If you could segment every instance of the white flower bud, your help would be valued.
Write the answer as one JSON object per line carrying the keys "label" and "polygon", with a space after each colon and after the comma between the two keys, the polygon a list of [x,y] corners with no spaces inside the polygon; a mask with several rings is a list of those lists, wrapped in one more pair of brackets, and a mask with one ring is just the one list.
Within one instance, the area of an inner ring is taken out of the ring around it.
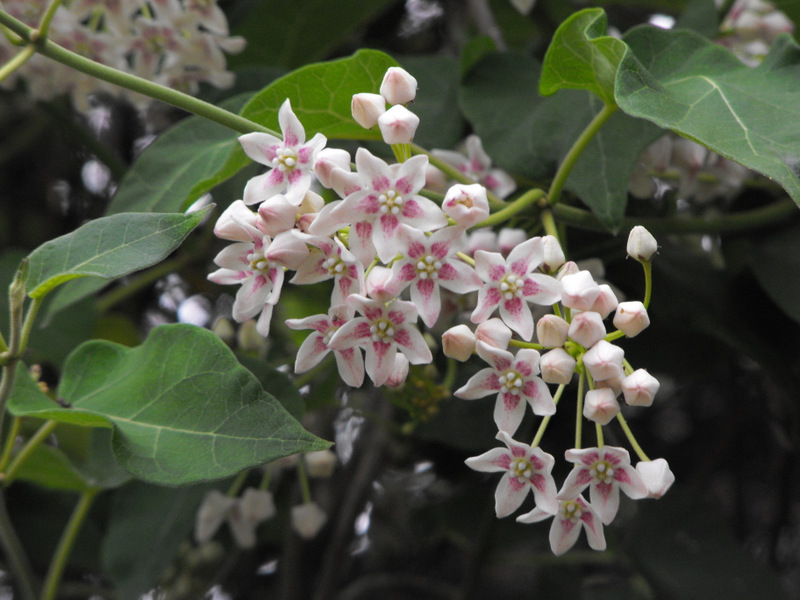
{"label": "white flower bud", "polygon": [[228,516],[228,523],[238,546],[242,548],[253,548],[256,542],[255,529],[259,523],[274,516],[276,512],[272,494],[265,490],[257,490],[253,488],[248,488],[237,501],[235,506]]}
{"label": "white flower bud", "polygon": [[261,219],[257,224],[258,229],[271,236],[274,237],[283,232],[294,228],[297,216],[298,208],[282,195],[276,195],[262,202],[258,209],[258,215]]}
{"label": "white flower bud", "polygon": [[403,105],[414,100],[418,87],[417,80],[406,71],[399,67],[391,67],[387,70],[380,87],[380,93],[390,105]]}
{"label": "white flower bud", "polygon": [[595,312],[582,312],[575,315],[569,326],[568,337],[585,348],[590,348],[606,335],[605,327],[601,316]]}
{"label": "white flower bud", "polygon": [[569,275],[577,274],[580,270],[577,264],[573,261],[567,261],[559,270],[556,277],[560,282],[563,278]]}
{"label": "white flower bud", "polygon": [[474,352],[476,337],[469,327],[462,324],[453,327],[444,332],[442,336],[442,346],[444,354],[449,357],[457,360],[463,362],[469,359]]}
{"label": "white flower bud", "polygon": [[648,497],[653,498],[660,498],[667,492],[676,479],[665,459],[660,458],[649,461],[642,461],[638,462],[635,468],[646,484],[648,491]]}
{"label": "white flower bud", "polygon": [[562,248],[557,238],[551,235],[546,235],[542,237],[542,242],[544,258],[539,268],[543,272],[547,274],[554,273],[565,263],[566,259]]}
{"label": "white flower bud", "polygon": [[306,453],[304,458],[308,476],[312,478],[329,478],[333,473],[337,464],[338,460],[335,453],[328,449],[324,450],[316,451]]}
{"label": "white flower bud", "polygon": [[652,256],[656,253],[658,248],[656,240],[648,230],[642,226],[636,226],[631,229],[628,240],[627,247],[627,252],[629,256],[641,262],[645,262],[650,261]]}
{"label": "white flower bud", "polygon": [[195,540],[199,543],[204,543],[211,539],[236,503],[236,499],[228,496],[218,490],[211,490],[205,496],[196,516],[195,529]]}
{"label": "white flower bud", "polygon": [[314,502],[295,506],[291,510],[291,521],[292,527],[299,535],[305,539],[310,539],[316,536],[327,520],[327,514]]}
{"label": "white flower bud", "polygon": [[388,268],[380,266],[376,266],[372,268],[366,280],[366,291],[368,296],[373,299],[383,302],[388,302],[396,296],[396,290],[393,285],[390,289],[388,285],[392,277],[392,270]]}
{"label": "white flower bud", "polygon": [[634,406],[651,406],[660,385],[657,379],[651,375],[644,369],[638,369],[623,379],[622,384],[622,391],[626,404]]}
{"label": "white flower bud", "polygon": [[615,397],[622,393],[622,377],[613,377],[613,378],[602,380],[594,380],[596,390],[597,389],[609,389],[614,392]]}
{"label": "white flower bud", "polygon": [[396,144],[406,144],[412,141],[420,121],[419,117],[400,104],[391,108],[378,118],[378,125],[382,135],[384,142],[391,145]]}
{"label": "white flower bud", "polygon": [[555,348],[543,354],[542,353],[539,364],[541,372],[541,377],[546,383],[557,384],[568,384],[572,378],[577,361],[562,348]]}
{"label": "white flower bud", "polygon": [[506,350],[513,334],[501,319],[495,317],[487,320],[477,325],[475,332],[476,342],[479,341],[493,347]]}
{"label": "white flower bud", "polygon": [[297,269],[308,256],[309,252],[307,244],[301,240],[296,231],[290,230],[279,234],[274,238],[264,254],[265,257],[268,261],[279,264],[290,269]]}
{"label": "white flower bud", "polygon": [[242,200],[236,200],[221,214],[214,228],[214,233],[218,238],[232,241],[251,242],[252,238],[243,225],[255,227],[258,219],[257,214],[250,210]]}
{"label": "white flower bud", "polygon": [[408,377],[409,369],[409,359],[402,353],[397,351],[392,369],[384,385],[390,388],[397,388],[403,385]]}
{"label": "white flower bud", "polygon": [[314,172],[321,185],[327,188],[332,188],[330,179],[332,170],[337,167],[346,171],[350,171],[351,159],[350,153],[345,150],[336,148],[323,148],[317,155],[314,164]]}
{"label": "white flower bud", "polygon": [[601,290],[589,271],[584,270],[570,275],[566,275],[561,278],[562,286],[562,302],[564,306],[583,311],[589,310],[599,295]]}
{"label": "white flower bud", "polygon": [[612,288],[607,284],[599,284],[600,293],[593,304],[590,310],[599,314],[604,319],[614,310],[618,307],[619,302]]}
{"label": "white flower bud", "polygon": [[352,96],[351,107],[351,112],[354,120],[365,129],[369,129],[375,126],[378,122],[378,118],[386,112],[386,101],[384,97],[378,94],[366,93],[358,93]]}
{"label": "white flower bud", "polygon": [[500,253],[507,256],[513,249],[528,240],[528,235],[526,231],[522,229],[508,228],[502,228],[498,234],[498,242]]}
{"label": "white flower bud", "polygon": [[546,347],[556,347],[563,346],[567,339],[570,324],[564,319],[553,314],[546,314],[539,319],[536,325],[536,332],[539,343]]}
{"label": "white flower bud", "polygon": [[454,184],[446,193],[442,206],[443,211],[455,221],[457,225],[464,227],[471,227],[488,217],[490,211],[485,187],[479,184]]}
{"label": "white flower bud", "polygon": [[584,355],[583,362],[593,379],[600,381],[618,378],[622,378],[624,375],[623,364],[624,352],[622,348],[616,346],[605,340],[600,340],[589,349]]}
{"label": "white flower bud", "polygon": [[613,321],[614,326],[624,333],[628,337],[634,337],[650,325],[650,321],[647,311],[642,302],[638,301],[630,301],[620,303],[617,308]]}
{"label": "white flower bud", "polygon": [[620,412],[620,406],[613,391],[607,387],[602,389],[591,390],[586,393],[584,404],[583,415],[588,419],[602,425],[606,425]]}
{"label": "white flower bud", "polygon": [[313,191],[309,190],[306,193],[300,205],[297,209],[298,217],[307,214],[316,214],[325,206],[325,199],[320,195]]}

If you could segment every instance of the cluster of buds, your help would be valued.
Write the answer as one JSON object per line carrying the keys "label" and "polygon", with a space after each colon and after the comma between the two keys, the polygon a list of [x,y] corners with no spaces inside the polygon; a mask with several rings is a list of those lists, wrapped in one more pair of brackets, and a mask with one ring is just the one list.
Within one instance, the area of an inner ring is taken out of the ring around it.
{"label": "cluster of buds", "polygon": [[794,24],[784,13],[776,8],[773,3],[763,0],[736,0],[727,15],[720,27],[723,36],[717,42],[733,51],[748,66],[757,66],[769,50],[770,46],[777,36],[783,33],[793,34]]}
{"label": "cluster of buds", "polygon": [[[390,145],[411,143],[419,124],[419,118],[405,106],[416,98],[417,82],[415,78],[399,67],[391,67],[387,72],[380,87],[380,93],[359,93],[352,96],[351,109],[354,120],[367,130],[377,125],[385,142]],[[385,108],[387,104],[391,105],[390,109]]]}
{"label": "cluster of buds", "polygon": [[[451,185],[439,205],[419,194],[426,181],[427,156],[419,155],[391,165],[363,148],[356,151],[354,172],[348,151],[329,148],[320,133],[307,143],[305,131],[286,100],[278,113],[283,139],[257,132],[239,138],[246,153],[269,169],[246,184],[243,200],[235,201],[216,222],[216,236],[237,242],[221,251],[214,260],[220,268],[208,277],[219,284],[242,284],[234,302],[233,316],[238,322],[258,317],[257,330],[266,337],[287,270],[295,270],[292,284],[307,285],[333,280],[328,313],[285,321],[288,328],[313,330],[298,350],[294,372],[306,372],[332,352],[344,383],[358,388],[367,375],[376,386],[402,386],[411,364],[430,364],[433,355],[419,328],[418,319],[431,330],[446,311],[441,295],[453,292],[472,305],[470,320],[477,328],[460,325],[445,332],[442,344],[445,355],[464,361],[476,354],[489,365],[454,393],[465,400],[496,394],[494,418],[506,450],[496,449],[466,462],[475,469],[507,471],[497,491],[497,516],[507,516],[522,504],[528,489],[533,490],[538,508],[519,519],[526,522],[556,515],[554,551],[559,554],[574,543],[578,531],[567,523],[581,521],[590,529],[590,545],[601,547],[602,526],[616,515],[619,488],[632,497],[658,496],[669,488],[671,474],[663,461],[648,461],[640,449],[641,467],[631,468],[627,450],[602,445],[602,426],[621,416],[618,396],[634,406],[651,404],[659,383],[644,370],[633,371],[614,339],[635,336],[649,324],[645,302],[619,302],[611,288],[567,260],[555,236],[531,237],[521,229],[503,233],[509,252],[468,248],[467,229],[477,229],[490,214],[486,188],[479,183]],[[580,449],[580,430],[566,458],[582,470],[557,491],[550,472],[555,461],[535,444],[525,445],[513,439],[529,404],[535,415],[544,417],[541,433],[556,409],[556,401],[577,372],[579,380],[579,402],[585,417],[598,425],[598,446],[590,451]],[[416,84],[409,74],[391,68],[381,87],[380,103],[391,99],[410,103]],[[656,250],[655,239],[641,227],[632,230],[628,253],[647,266]],[[326,205],[311,188],[313,178],[340,196]],[[532,304],[538,312],[553,306],[556,312],[535,320]],[[363,102],[354,100],[354,118],[363,119]],[[613,313],[615,331],[607,332],[603,321]],[[591,504],[579,495],[591,484]],[[560,386],[554,398],[549,383]],[[257,213],[248,207],[259,203]]]}
{"label": "cluster of buds", "polygon": [[[244,49],[244,38],[229,35],[227,19],[214,0],[118,0],[114,2],[95,0],[72,0],[59,6],[55,12],[48,35],[53,42],[85,57],[125,72],[129,72],[160,84],[192,94],[197,93],[200,82],[226,89],[233,84],[234,75],[226,69],[225,53],[235,53]],[[19,78],[25,80],[28,92],[36,99],[47,100],[67,94],[81,111],[88,108],[87,100],[90,94],[102,91],[116,93],[120,90],[112,85],[75,71],[37,54],[21,67],[8,82],[12,84]],[[32,27],[36,27],[48,3],[37,0],[5,0],[3,6],[8,13]],[[4,37],[0,37],[0,57],[13,55],[16,48]],[[128,96],[132,100],[143,103],[147,98]]]}

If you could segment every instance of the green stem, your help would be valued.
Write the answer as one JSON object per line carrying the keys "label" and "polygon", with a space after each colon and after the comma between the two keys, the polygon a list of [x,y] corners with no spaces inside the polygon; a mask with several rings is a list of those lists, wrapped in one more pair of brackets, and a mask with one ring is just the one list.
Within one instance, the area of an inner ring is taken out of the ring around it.
{"label": "green stem", "polygon": [[4,490],[0,489],[0,544],[3,548],[5,557],[8,563],[16,584],[17,590],[21,596],[21,600],[36,600],[35,590],[37,586],[34,574],[26,554],[12,524],[6,507]]}
{"label": "green stem", "polygon": [[454,359],[448,357],[446,369],[444,377],[441,384],[448,391],[452,389],[455,383],[458,371],[458,362]]}
{"label": "green stem", "polygon": [[21,427],[22,419],[18,417],[14,417],[12,421],[0,459],[0,473],[4,472],[10,460],[17,436]]}
{"label": "green stem", "polygon": [[511,339],[508,345],[521,348],[526,348],[538,350],[543,350],[546,348],[542,344],[529,342],[525,342],[520,340]]}
{"label": "green stem", "polygon": [[9,487],[15,478],[18,471],[27,459],[40,444],[44,442],[47,438],[55,429],[60,422],[53,420],[48,420],[37,431],[25,444],[13,459],[8,468],[3,475],[2,483],[4,487]]}
{"label": "green stem", "polygon": [[574,449],[581,449],[582,445],[582,433],[583,411],[583,401],[585,382],[586,377],[584,373],[580,373],[578,387],[578,392],[576,416],[575,437],[575,442]]}
{"label": "green stem", "polygon": [[614,113],[617,109],[617,105],[610,105],[606,104],[587,126],[572,146],[563,160],[552,182],[547,195],[549,204],[556,205],[560,200],[562,191],[565,183],[572,169],[580,156],[596,133]]}
{"label": "green stem", "polygon": [[241,133],[247,133],[256,131],[268,133],[277,137],[281,135],[257,123],[216,106],[188,95],[125,72],[103,65],[72,52],[48,40],[37,39],[33,29],[0,10],[0,24],[4,25],[35,46],[40,53],[49,58],[88,75],[164,102],[215,122]]}
{"label": "green stem", "polygon": [[233,482],[226,494],[230,497],[236,497],[241,490],[248,476],[250,471],[249,469],[245,469],[239,473]]}
{"label": "green stem", "polygon": [[644,270],[645,280],[645,291],[643,303],[646,310],[649,306],[652,294],[652,261],[648,260],[641,263]]}
{"label": "green stem", "polygon": [[534,204],[546,195],[543,189],[531,189],[509,204],[505,204],[503,208],[492,214],[484,220],[473,226],[474,229],[492,226],[503,223],[526,208]]}
{"label": "green stem", "polygon": [[160,263],[150,269],[139,274],[133,277],[123,286],[119,286],[112,289],[98,298],[96,302],[96,307],[99,312],[105,312],[115,305],[150,285],[161,278],[172,272],[178,271],[189,263],[193,257],[188,254],[180,254],[174,258]]}
{"label": "green stem", "polygon": [[61,0],[53,0],[47,8],[39,23],[38,28],[40,38],[46,38],[49,32],[50,24],[55,15],[58,8],[61,4]]}
{"label": "green stem", "polygon": [[475,262],[473,258],[466,254],[466,253],[459,251],[456,255],[463,261],[473,267],[475,266]]}
{"label": "green stem", "polygon": [[595,423],[597,443],[597,448],[602,448],[604,445],[603,426],[599,423]]}
{"label": "green stem", "polygon": [[0,69],[0,81],[4,80],[31,58],[35,54],[36,50],[35,46],[31,44],[20,51]]}
{"label": "green stem", "polygon": [[95,498],[101,488],[91,488],[81,494],[80,498],[60,539],[46,576],[40,598],[44,600],[55,600],[57,593],[58,587],[69,557],[81,527],[87,516]]}
{"label": "green stem", "polygon": [[643,461],[648,461],[650,460],[636,440],[622,413],[621,412],[617,414],[617,418],[629,442],[639,458]]}
{"label": "green stem", "polygon": [[561,243],[560,235],[551,210],[545,210],[541,212],[540,218],[546,233],[554,237]]}
{"label": "green stem", "polygon": [[308,504],[312,502],[310,487],[305,462],[305,455],[300,455],[297,465],[297,471],[298,479],[301,489],[302,500],[304,504]]}
{"label": "green stem", "polygon": [[[553,415],[545,415],[543,418],[532,442],[531,447],[536,447],[539,445],[552,416]],[[566,387],[566,384],[560,384],[553,398],[555,406],[557,406]]]}

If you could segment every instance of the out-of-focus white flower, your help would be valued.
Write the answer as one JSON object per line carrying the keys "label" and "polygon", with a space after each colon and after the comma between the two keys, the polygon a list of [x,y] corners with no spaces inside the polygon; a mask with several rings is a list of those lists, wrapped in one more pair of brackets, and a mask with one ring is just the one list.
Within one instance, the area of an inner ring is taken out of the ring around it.
{"label": "out-of-focus white flower", "polygon": [[292,527],[303,539],[310,539],[314,538],[327,521],[327,514],[314,502],[293,506],[291,512],[291,521]]}

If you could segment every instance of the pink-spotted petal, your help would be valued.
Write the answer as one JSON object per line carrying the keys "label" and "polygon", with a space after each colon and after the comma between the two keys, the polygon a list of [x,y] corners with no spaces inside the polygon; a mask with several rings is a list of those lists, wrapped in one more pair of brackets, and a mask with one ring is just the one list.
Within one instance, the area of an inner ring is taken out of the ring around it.
{"label": "pink-spotted petal", "polygon": [[504,431],[511,435],[515,433],[524,417],[526,404],[521,395],[502,392],[498,394],[494,411],[494,420],[499,430]]}
{"label": "pink-spotted petal", "polygon": [[480,398],[496,392],[500,389],[501,385],[499,381],[498,376],[494,369],[490,368],[485,368],[472,376],[466,384],[454,392],[454,396],[464,399],[470,400]]}
{"label": "pink-spotted petal", "polygon": [[501,478],[496,489],[495,496],[495,505],[496,517],[501,518],[506,517],[518,509],[522,504],[527,496],[531,486],[525,481],[521,481],[515,477],[512,477],[510,473],[506,473]]}
{"label": "pink-spotted petal", "polygon": [[494,448],[478,456],[469,458],[465,460],[465,464],[474,470],[482,472],[498,472],[507,471],[511,464],[510,452],[504,448]]}

